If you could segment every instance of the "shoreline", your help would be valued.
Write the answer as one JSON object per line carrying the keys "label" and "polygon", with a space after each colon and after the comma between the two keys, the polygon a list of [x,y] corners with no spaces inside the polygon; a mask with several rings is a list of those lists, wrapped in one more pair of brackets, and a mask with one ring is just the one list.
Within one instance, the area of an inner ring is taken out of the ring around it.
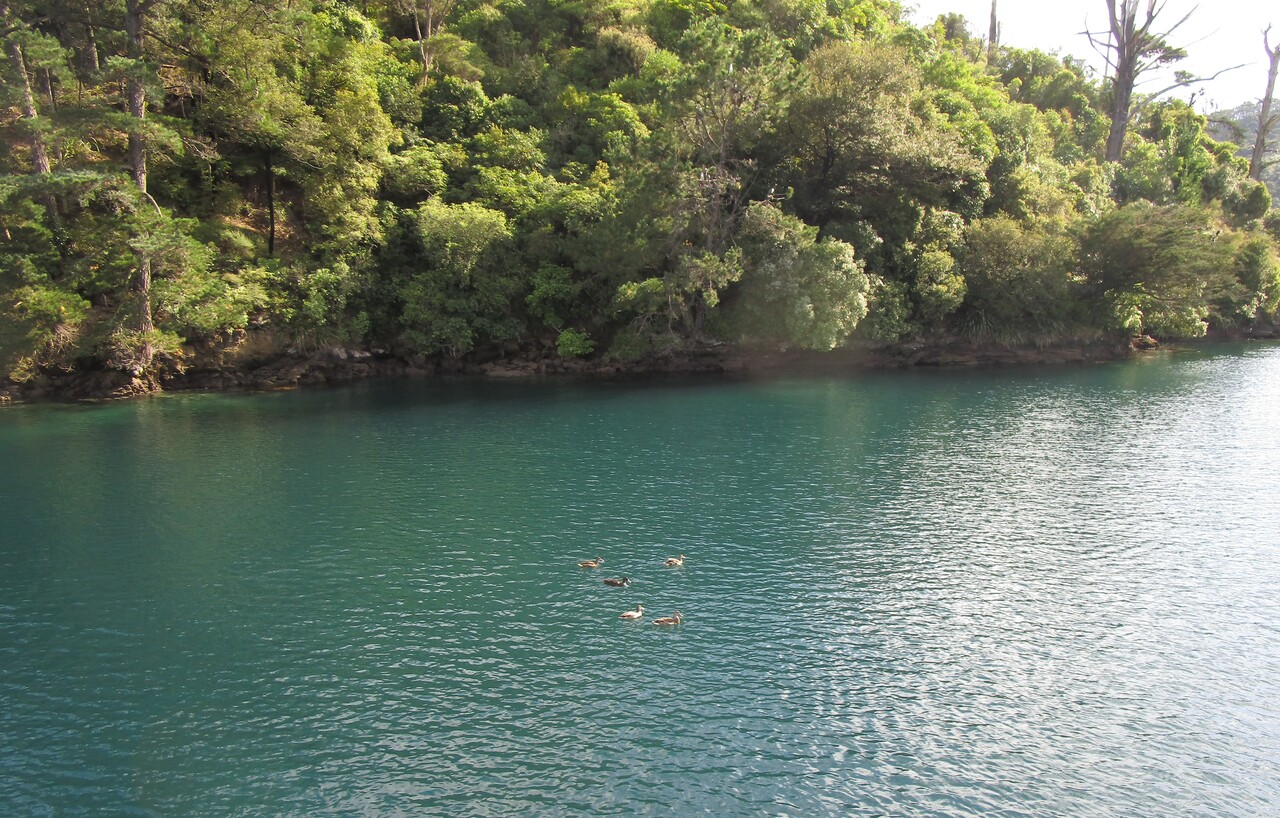
{"label": "shoreline", "polygon": [[[934,368],[950,369],[996,367],[1086,365],[1121,360],[1154,349],[1178,348],[1146,339],[1099,339],[1016,345],[971,342],[950,338],[886,345],[858,344],[826,352],[764,349],[725,344],[625,361],[521,354],[493,355],[488,360],[396,355],[361,349],[333,347],[306,354],[281,354],[240,361],[221,349],[179,372],[163,373],[156,382],[140,382],[119,369],[40,374],[28,382],[0,384],[0,404],[94,402],[176,392],[258,392],[340,384],[382,377],[468,377],[502,379],[582,378],[595,379],[628,379],[671,375],[767,377],[782,374],[830,374]],[[1274,336],[1217,336],[1198,343],[1275,339]]]}

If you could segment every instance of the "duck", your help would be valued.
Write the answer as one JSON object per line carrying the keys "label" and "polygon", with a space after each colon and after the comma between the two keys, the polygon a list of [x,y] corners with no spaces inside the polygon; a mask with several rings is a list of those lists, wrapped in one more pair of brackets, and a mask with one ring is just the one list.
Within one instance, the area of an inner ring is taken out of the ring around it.
{"label": "duck", "polygon": [[677,610],[669,617],[662,617],[653,620],[653,624],[661,626],[669,626],[680,625],[682,622],[682,616],[681,612]]}
{"label": "duck", "polygon": [[602,557],[597,556],[595,559],[591,560],[580,561],[578,564],[580,568],[598,568],[604,561]]}
{"label": "duck", "polygon": [[627,611],[620,614],[620,618],[626,620],[637,620],[642,617],[644,610],[642,605],[637,604],[635,611]]}
{"label": "duck", "polygon": [[616,587],[624,587],[629,585],[630,581],[628,577],[623,577],[621,578],[606,578],[603,580],[604,584]]}
{"label": "duck", "polygon": [[682,554],[678,557],[673,557],[665,559],[665,567],[682,567],[686,556]]}

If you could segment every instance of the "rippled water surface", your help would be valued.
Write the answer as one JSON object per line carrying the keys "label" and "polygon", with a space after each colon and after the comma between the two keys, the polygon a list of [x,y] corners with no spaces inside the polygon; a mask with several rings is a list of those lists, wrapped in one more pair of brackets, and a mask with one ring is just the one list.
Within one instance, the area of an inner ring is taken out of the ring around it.
{"label": "rippled water surface", "polygon": [[[389,382],[337,390],[243,396],[195,395],[90,407],[16,407],[0,414],[0,814],[19,816],[513,815],[1276,816],[1280,803],[1280,346],[1173,353],[1099,368],[905,373],[774,381],[628,384]],[[686,618],[678,629],[648,623],[679,608]],[[617,618],[639,602],[647,611],[641,624]],[[625,575],[630,588],[606,588],[600,578]],[[606,564],[593,572],[575,564],[599,554]],[[663,568],[663,558],[683,553],[684,568]]]}

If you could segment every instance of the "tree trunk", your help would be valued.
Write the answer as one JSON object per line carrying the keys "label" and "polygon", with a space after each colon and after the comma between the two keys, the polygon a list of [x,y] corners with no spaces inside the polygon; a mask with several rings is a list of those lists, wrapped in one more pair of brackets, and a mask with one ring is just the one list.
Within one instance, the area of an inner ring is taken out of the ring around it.
{"label": "tree trunk", "polygon": [[1264,46],[1269,59],[1269,68],[1266,92],[1261,101],[1257,132],[1249,166],[1249,177],[1255,180],[1261,181],[1263,158],[1267,143],[1267,138],[1271,124],[1271,109],[1278,69],[1280,69],[1280,44],[1275,48],[1270,47],[1268,38],[1269,26],[1268,32],[1264,32]]}
{"label": "tree trunk", "polygon": [[989,25],[987,53],[989,62],[994,60],[999,44],[1000,27],[997,15],[997,0],[992,0]]}
{"label": "tree trunk", "polygon": [[45,94],[50,106],[49,109],[52,113],[57,111],[57,101],[52,86],[51,71],[47,69],[43,69],[44,88]]}
{"label": "tree trunk", "polygon": [[701,343],[703,339],[703,327],[707,308],[707,304],[704,296],[701,290],[695,292],[693,301],[692,318],[692,331],[694,343]]}
{"label": "tree trunk", "polygon": [[414,0],[414,14],[415,32],[417,37],[420,59],[423,65],[423,73],[419,84],[425,85],[427,81],[431,66],[431,61],[430,52],[427,45],[427,37],[430,31],[430,19],[428,19],[427,31],[427,35],[424,36],[419,9],[416,0]]}
{"label": "tree trunk", "polygon": [[[40,130],[38,120],[39,115],[35,102],[35,98],[27,72],[23,53],[19,44],[14,40],[9,40],[6,45],[9,56],[14,63],[22,82],[22,117],[28,126],[31,139],[32,169],[36,175],[47,175],[51,173],[51,166],[43,135]],[[52,194],[46,192],[39,198],[46,209],[50,226],[56,229],[58,220],[57,204]],[[7,16],[8,6],[0,6],[0,16]]]}
{"label": "tree trunk", "polygon": [[[126,0],[126,29],[128,36],[128,55],[132,63],[127,84],[127,102],[130,115],[136,121],[128,136],[128,155],[134,181],[143,195],[147,196],[147,173],[145,140],[141,131],[145,115],[145,90],[139,74],[143,57],[143,37],[142,32],[144,8],[139,0]],[[138,329],[144,340],[134,370],[135,377],[142,375],[150,369],[154,353],[152,342],[154,327],[150,292],[152,275],[151,259],[145,252],[139,251],[137,276],[134,287],[138,297]]]}
{"label": "tree trunk", "polygon": [[1121,73],[1117,73],[1113,87],[1114,96],[1111,113],[1111,123],[1105,150],[1105,160],[1109,162],[1119,162],[1123,155],[1124,143],[1130,118],[1133,82],[1132,77],[1124,78]]}
{"label": "tree trunk", "polygon": [[145,88],[138,74],[143,56],[142,18],[143,12],[139,0],[128,0],[126,11],[126,29],[128,36],[128,56],[133,63],[127,82],[127,104],[129,113],[137,122],[128,135],[128,157],[134,181],[143,193],[147,193],[147,171],[145,151],[145,141],[141,131],[141,124],[145,117]]}
{"label": "tree trunk", "polygon": [[[53,113],[57,113],[57,101],[52,86],[51,71],[47,69],[43,70],[44,78],[44,89],[49,105],[49,111]],[[64,158],[61,142],[56,138],[54,138],[51,146],[54,158],[61,164]]]}
{"label": "tree trunk", "polygon": [[273,167],[273,154],[269,150],[264,156],[264,167],[266,175],[268,212],[269,222],[268,245],[268,256],[274,256],[274,249],[276,234],[275,182],[275,177]]}
{"label": "tree trunk", "polygon": [[1109,65],[1114,71],[1112,86],[1111,122],[1105,149],[1105,161],[1118,162],[1123,156],[1124,142],[1130,118],[1133,88],[1136,80],[1135,63],[1142,49],[1138,41],[1140,33],[1145,34],[1145,28],[1140,32],[1136,27],[1137,0],[1120,0],[1118,7],[1116,0],[1107,0],[1112,50]]}
{"label": "tree trunk", "polygon": [[100,63],[94,28],[91,24],[86,24],[86,46],[83,55],[83,59],[84,67],[92,74],[96,74],[100,69]]}
{"label": "tree trunk", "polygon": [[7,45],[9,56],[14,62],[23,84],[22,91],[22,116],[27,122],[31,139],[32,163],[34,172],[38,174],[50,174],[51,167],[46,146],[37,122],[39,114],[35,104],[35,99],[25,65],[24,55],[17,41],[10,40]]}
{"label": "tree trunk", "polygon": [[[1123,156],[1125,136],[1133,114],[1134,88],[1140,76],[1159,66],[1167,66],[1186,57],[1185,50],[1168,44],[1168,37],[1191,17],[1194,8],[1162,33],[1152,28],[1165,9],[1167,0],[1146,0],[1145,5],[1139,0],[1106,0],[1109,18],[1108,41],[1100,46],[1093,32],[1086,32],[1092,44],[1106,60],[1108,70],[1114,72],[1111,79],[1113,95],[1111,110],[1111,124],[1106,145],[1105,159],[1110,162],[1119,161]],[[1176,73],[1176,82],[1164,89],[1148,95],[1142,104],[1174,89],[1208,81],[1230,68],[1208,77],[1192,77],[1188,74]]]}

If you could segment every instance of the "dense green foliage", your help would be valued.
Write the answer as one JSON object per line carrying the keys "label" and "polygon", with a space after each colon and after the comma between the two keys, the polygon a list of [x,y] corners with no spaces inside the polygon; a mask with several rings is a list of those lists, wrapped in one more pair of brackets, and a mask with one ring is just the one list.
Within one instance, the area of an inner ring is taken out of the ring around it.
{"label": "dense green foliage", "polygon": [[[1104,163],[1106,91],[1071,60],[1012,48],[986,49],[952,16],[924,30],[904,23],[898,4],[884,0],[599,0],[568,4],[534,0],[28,0],[3,10],[0,103],[0,366],[17,379],[46,368],[181,368],[197,351],[266,327],[300,348],[340,344],[428,355],[465,356],[486,349],[627,357],[719,340],[828,350],[856,338],[887,340],[958,334],[1000,341],[1142,333],[1179,338],[1274,317],[1280,296],[1270,195],[1186,103],[1153,103],[1133,122],[1122,162]],[[145,178],[139,182],[130,143],[144,146]],[[129,15],[140,21],[142,54],[127,36]],[[130,94],[145,91],[145,117],[130,107]]]}

